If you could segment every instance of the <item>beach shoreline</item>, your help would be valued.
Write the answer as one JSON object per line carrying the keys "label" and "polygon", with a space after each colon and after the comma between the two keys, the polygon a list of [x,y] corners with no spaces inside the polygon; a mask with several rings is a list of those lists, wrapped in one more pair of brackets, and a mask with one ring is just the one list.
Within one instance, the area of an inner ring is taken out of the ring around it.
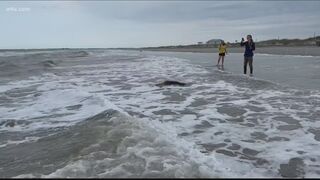
{"label": "beach shoreline", "polygon": [[[256,47],[256,49],[255,53],[258,54],[265,54],[284,55],[291,55],[312,56],[320,56],[320,47],[314,46],[291,47],[282,47],[273,46],[269,47]],[[218,49],[216,48],[189,48],[183,47],[175,48],[177,47],[171,48],[162,48],[158,47],[160,48],[141,48],[140,50],[151,51],[155,51],[176,52],[183,52],[204,53],[218,53]],[[244,48],[240,47],[232,47],[227,49],[229,53],[242,53],[244,52]]]}

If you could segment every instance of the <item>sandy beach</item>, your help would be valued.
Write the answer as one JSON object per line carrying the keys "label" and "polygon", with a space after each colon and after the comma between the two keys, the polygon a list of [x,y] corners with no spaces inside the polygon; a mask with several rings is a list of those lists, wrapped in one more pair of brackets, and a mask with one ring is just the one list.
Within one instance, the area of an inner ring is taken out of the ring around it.
{"label": "sandy beach", "polygon": [[[314,46],[293,47],[261,47],[257,46],[256,49],[256,53],[265,54],[287,55],[294,55],[313,56],[320,56],[320,47]],[[158,51],[179,52],[189,52],[208,53],[217,53],[217,48],[142,48],[143,50]],[[244,52],[244,48],[236,47],[232,48],[228,48],[228,52],[231,53],[240,53]]]}

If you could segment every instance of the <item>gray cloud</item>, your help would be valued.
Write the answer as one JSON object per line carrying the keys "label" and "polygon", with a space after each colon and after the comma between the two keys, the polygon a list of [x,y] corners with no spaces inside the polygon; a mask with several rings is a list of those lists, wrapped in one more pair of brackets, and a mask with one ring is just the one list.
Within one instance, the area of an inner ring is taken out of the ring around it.
{"label": "gray cloud", "polygon": [[111,17],[120,19],[136,21],[137,22],[160,23],[182,22],[208,19],[215,18],[220,18],[226,20],[236,20],[240,19],[244,20],[248,18],[266,16],[280,14],[294,13],[315,14],[320,15],[319,10],[320,6],[320,2],[316,1],[292,1],[294,2],[286,1],[229,1],[225,2],[215,1],[176,1],[170,2],[166,1],[160,2],[157,1],[153,2],[147,2],[144,1],[140,2],[100,2],[96,4],[83,3],[90,11],[94,11],[105,18],[109,18]]}
{"label": "gray cloud", "polygon": [[[1,41],[0,48],[11,47],[27,48],[32,47],[42,48],[47,47],[129,47],[154,46],[176,44],[188,44],[215,38],[221,38],[231,42],[250,33],[260,40],[278,37],[289,38],[298,38],[311,36],[320,29],[319,13],[320,1],[193,1],[87,1],[40,1],[38,2],[0,2],[0,21],[3,25],[0,29],[0,37]],[[10,6],[21,7],[30,7],[31,11],[25,14],[4,12],[5,8]]]}

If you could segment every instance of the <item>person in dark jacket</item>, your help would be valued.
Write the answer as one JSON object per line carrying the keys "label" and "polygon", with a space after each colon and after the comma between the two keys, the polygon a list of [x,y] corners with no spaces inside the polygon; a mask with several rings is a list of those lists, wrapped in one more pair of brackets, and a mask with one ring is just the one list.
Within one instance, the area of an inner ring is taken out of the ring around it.
{"label": "person in dark jacket", "polygon": [[244,61],[244,74],[246,74],[247,70],[247,64],[249,64],[250,68],[250,74],[252,77],[253,71],[253,67],[252,62],[253,64],[253,58],[254,54],[253,52],[255,49],[255,44],[252,39],[252,37],[251,35],[247,35],[247,42],[246,40],[245,42],[243,37],[241,41],[241,46],[245,46]]}

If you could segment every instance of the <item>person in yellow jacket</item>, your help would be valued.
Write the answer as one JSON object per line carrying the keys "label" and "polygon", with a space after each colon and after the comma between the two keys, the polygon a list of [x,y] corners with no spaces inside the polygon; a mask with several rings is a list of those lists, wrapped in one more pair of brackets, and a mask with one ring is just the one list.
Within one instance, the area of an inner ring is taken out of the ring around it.
{"label": "person in yellow jacket", "polygon": [[220,58],[221,60],[221,64],[223,67],[224,63],[224,57],[227,53],[227,46],[224,41],[221,41],[221,43],[218,48],[219,53],[219,57],[217,65],[217,67],[220,63]]}

